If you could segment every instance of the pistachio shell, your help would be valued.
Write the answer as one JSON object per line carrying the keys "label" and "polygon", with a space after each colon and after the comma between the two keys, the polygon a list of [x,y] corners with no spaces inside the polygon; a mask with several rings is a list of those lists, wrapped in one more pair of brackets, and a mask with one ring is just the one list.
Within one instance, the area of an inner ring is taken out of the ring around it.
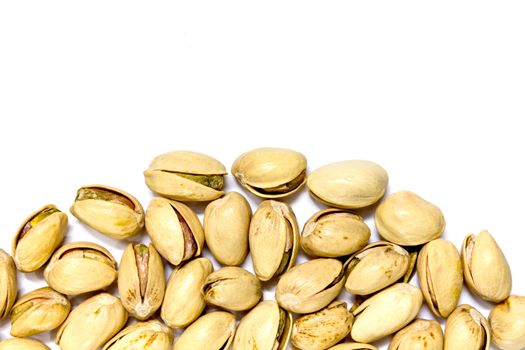
{"label": "pistachio shell", "polygon": [[278,282],[275,293],[276,299],[280,306],[287,310],[296,313],[309,313],[317,311],[326,306],[339,295],[344,284],[344,273],[343,264],[337,260],[333,259],[315,259],[296,266],[283,275]]}
{"label": "pistachio shell", "polygon": [[229,312],[219,311],[215,311],[202,316],[185,330],[175,343],[173,350],[229,350],[235,333],[236,323],[235,316]]}
{"label": "pistachio shell", "polygon": [[66,214],[58,210],[55,206],[50,204],[45,206],[33,213],[25,220],[16,233],[12,243],[13,258],[17,267],[20,271],[27,272],[36,271],[46,263],[53,253],[62,243],[67,228],[68,218]]}
{"label": "pistachio shell", "polygon": [[368,343],[373,342],[394,333],[409,324],[417,315],[422,305],[423,297],[421,291],[416,287],[406,283],[398,283],[378,293],[366,300],[356,308],[353,312],[355,319],[351,334],[352,339],[359,342]]}
{"label": "pistachio shell", "polygon": [[375,203],[384,195],[388,182],[388,176],[385,170],[379,165],[373,162],[364,160],[347,160],[325,165],[313,171],[309,176],[307,182],[307,186],[310,193],[314,198],[330,206],[346,209],[354,209],[366,207]]}
{"label": "pistachio shell", "polygon": [[489,319],[493,343],[499,348],[505,350],[519,350],[525,348],[525,297],[521,296],[511,296],[504,301],[493,308],[489,316]]}
{"label": "pistachio shell", "polygon": [[248,253],[248,233],[252,212],[249,204],[243,196],[236,192],[231,192],[223,197],[212,202],[206,207],[204,218],[204,224],[205,240],[207,245],[211,252],[218,262],[224,265],[239,265],[243,263]]}
{"label": "pistachio shell", "polygon": [[201,289],[207,277],[213,270],[213,266],[210,260],[206,258],[198,258],[187,263],[181,267],[173,271],[168,281],[165,294],[164,301],[161,308],[161,317],[167,325],[173,328],[182,328],[187,326],[197,319],[204,309],[206,305],[204,297],[201,293]]}
{"label": "pistachio shell", "polygon": [[9,315],[12,306],[15,302],[17,294],[17,278],[15,265],[11,256],[4,251],[5,250],[0,249],[0,320],[8,315]]}
{"label": "pistachio shell", "polygon": [[54,253],[44,272],[44,276],[50,287],[61,293],[68,295],[75,295],[98,290],[107,287],[113,283],[117,277],[117,269],[116,262],[111,253],[101,246],[97,244],[88,242],[72,242],[64,245]]}
{"label": "pistachio shell", "polygon": [[363,248],[367,243],[370,238],[370,229],[360,216],[346,210],[338,209],[328,209],[319,211],[308,220],[303,229],[300,241],[302,249],[309,255],[315,257],[337,257],[349,255]]}
{"label": "pistachio shell", "polygon": [[287,271],[294,265],[298,250],[299,233],[297,221],[291,207],[285,203],[272,200],[266,200],[261,203],[252,218],[249,230],[249,244],[255,273],[260,280],[267,281]]}
{"label": "pistachio shell", "polygon": [[472,234],[467,235],[463,242],[462,251],[462,258],[465,281],[470,290],[485,300],[498,303],[506,299],[510,294],[512,286],[512,277],[510,268],[506,259],[499,246],[492,236],[488,231],[484,230],[477,237]]}
{"label": "pistachio shell", "polygon": [[489,325],[486,319],[475,309],[471,306],[467,305],[459,305],[448,318],[445,326],[444,343],[444,350],[489,350],[491,341]]}
{"label": "pistachio shell", "polygon": [[423,244],[440,237],[444,231],[445,225],[445,220],[441,211],[438,207],[409,191],[400,191],[389,196],[379,205],[376,211],[375,216],[376,227],[380,235],[386,240],[400,245],[409,246],[413,246]]}
{"label": "pistachio shell", "polygon": [[171,330],[160,322],[156,320],[152,320],[147,322],[140,322],[132,325],[125,328],[116,335],[104,346],[102,350],[169,350],[173,340],[173,336]]}
{"label": "pistachio shell", "polygon": [[387,350],[443,350],[443,335],[440,324],[433,320],[429,320],[418,319],[395,334]]}
{"label": "pistachio shell", "polygon": [[196,214],[187,206],[179,202],[169,200],[163,198],[157,197],[152,199],[147,210],[146,217],[146,227],[153,244],[162,257],[172,264],[176,266],[187,260],[200,255],[204,244],[204,234],[202,226]]}
{"label": "pistachio shell", "polygon": [[367,344],[359,343],[343,343],[336,345],[326,350],[378,350],[375,346]]}
{"label": "pistachio shell", "polygon": [[93,185],[82,187],[78,190],[76,199],[70,209],[71,213],[80,221],[101,233],[113,238],[120,239],[128,238],[137,234],[144,226],[144,212],[142,206],[135,197],[121,190],[111,187],[103,185]]}
{"label": "pistachio shell", "polygon": [[31,339],[19,338],[10,338],[12,339],[7,339],[0,342],[0,350],[49,350],[51,349],[39,341]]}

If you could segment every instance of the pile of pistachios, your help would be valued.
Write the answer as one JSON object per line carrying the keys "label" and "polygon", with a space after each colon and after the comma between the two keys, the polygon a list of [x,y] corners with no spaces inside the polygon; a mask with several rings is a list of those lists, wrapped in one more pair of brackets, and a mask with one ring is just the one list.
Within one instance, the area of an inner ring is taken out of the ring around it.
{"label": "pile of pistachios", "polygon": [[[103,185],[86,186],[79,189],[70,211],[80,222],[111,238],[130,241],[118,263],[110,252],[98,244],[83,241],[63,244],[69,217],[53,205],[47,205],[28,216],[14,236],[11,256],[0,248],[0,318],[10,318],[12,338],[0,341],[0,350],[50,349],[30,336],[56,330],[56,344],[63,350],[229,350],[282,350],[286,349],[323,350],[377,349],[373,343],[391,335],[389,350],[487,350],[492,343],[502,350],[525,349],[525,297],[511,295],[512,277],[506,258],[492,235],[487,232],[466,235],[460,253],[452,243],[441,238],[445,228],[445,217],[436,205],[409,191],[393,193],[382,200],[388,185],[387,171],[372,161],[350,160],[324,165],[307,174],[307,160],[303,154],[288,149],[259,148],[240,155],[232,165],[231,173],[250,196],[263,198],[254,213],[244,194],[224,191],[227,170],[221,162],[204,154],[187,151],[176,151],[157,156],[144,173],[146,184],[156,195],[145,210],[133,196],[119,189]],[[313,199],[329,207],[312,215],[301,231],[292,207],[280,198],[299,192],[305,185]],[[42,270],[47,286],[17,297],[17,270],[24,273]],[[471,305],[458,305],[464,283],[478,297],[495,305],[487,319]],[[375,228],[384,241],[370,243],[371,230],[359,214],[359,210],[371,206],[375,209]],[[424,301],[437,320],[446,319],[444,333],[438,321],[417,318]],[[192,202],[207,202],[202,224]],[[70,297],[86,293],[93,295],[73,308]],[[145,229],[151,241],[149,245],[132,241]],[[275,287],[275,300],[263,300],[263,290]],[[202,255],[206,247],[222,267],[216,270],[212,261]],[[295,264],[300,249],[311,259],[301,264]],[[254,271],[248,271],[242,267],[249,254]],[[119,295],[113,296],[107,289],[117,282]],[[174,270],[166,282],[164,270],[169,263]],[[419,285],[409,284],[417,271]],[[341,296],[343,288],[353,297]]]}

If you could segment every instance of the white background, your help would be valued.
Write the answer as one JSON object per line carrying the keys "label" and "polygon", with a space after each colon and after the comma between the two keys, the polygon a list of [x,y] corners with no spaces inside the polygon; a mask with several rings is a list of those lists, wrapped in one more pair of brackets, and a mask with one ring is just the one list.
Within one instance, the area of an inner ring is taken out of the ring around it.
{"label": "white background", "polygon": [[[523,266],[525,176],[523,153],[525,144],[521,120],[525,115],[525,3],[518,1],[309,2],[193,1],[174,2],[100,1],[4,1],[0,2],[0,153],[1,158],[0,243],[9,252],[12,236],[26,216],[44,204],[53,203],[66,212],[79,186],[95,183],[114,185],[134,194],[146,207],[152,195],[143,182],[142,172],[157,153],[186,148],[207,153],[221,160],[229,168],[238,154],[258,146],[285,146],[305,153],[311,170],[328,162],[346,159],[371,159],[385,166],[390,176],[389,193],[408,188],[441,207],[447,220],[446,237],[459,246],[465,234],[487,228],[497,238],[511,265],[514,279],[513,294],[525,294]],[[71,216],[67,242],[83,239],[103,243],[119,260],[124,244],[87,229]],[[319,207],[305,191],[291,200],[301,226]],[[20,295],[45,284],[41,272],[19,275]],[[473,298],[465,289],[461,301],[475,304],[487,317],[491,305]],[[1,338],[7,337],[10,326],[7,320],[0,321]],[[226,190],[240,190],[230,175]],[[55,332],[37,337],[51,343]],[[247,195],[255,210],[258,200]],[[367,222],[375,230],[368,210]],[[268,288],[264,297],[274,297]],[[145,233],[136,239],[147,241]],[[420,315],[429,317],[426,308]],[[349,295],[341,297],[351,303]]]}

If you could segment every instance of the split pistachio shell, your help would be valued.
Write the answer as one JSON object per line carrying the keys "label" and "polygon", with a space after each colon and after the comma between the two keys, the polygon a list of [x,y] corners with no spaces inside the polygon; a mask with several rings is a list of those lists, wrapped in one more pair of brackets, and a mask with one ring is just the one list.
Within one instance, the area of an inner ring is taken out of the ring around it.
{"label": "split pistachio shell", "polygon": [[357,307],[353,312],[355,319],[351,334],[352,339],[359,342],[368,343],[378,340],[396,332],[404,327],[412,321],[418,313],[422,305],[423,297],[421,291],[416,287],[406,283],[398,283],[372,296]]}
{"label": "split pistachio shell", "polygon": [[142,207],[138,200],[130,194],[118,189],[103,185],[91,185],[79,189],[75,201],[70,210],[73,215],[82,222],[101,233],[113,238],[120,239],[128,238],[137,234],[144,226],[144,212]]}
{"label": "split pistachio shell", "polygon": [[172,344],[173,338],[171,329],[167,327],[157,320],[152,320],[147,322],[140,322],[132,325],[125,328],[116,335],[104,346],[102,350],[169,350]]}
{"label": "split pistachio shell", "polygon": [[293,150],[278,148],[258,148],[245,153],[238,157],[233,164],[231,171],[241,185],[254,195],[263,198],[278,198],[290,195],[296,192],[304,185],[306,178],[306,173],[307,161],[304,155]]}
{"label": "split pistachio shell", "polygon": [[224,267],[208,275],[202,289],[206,303],[224,308],[231,311],[244,311],[252,308],[258,303],[262,296],[261,284],[258,278],[249,272],[239,267]]}
{"label": "split pistachio shell", "polygon": [[39,341],[31,339],[19,338],[10,338],[12,339],[7,339],[0,342],[0,350],[49,350],[51,349]]}
{"label": "split pistachio shell", "polygon": [[160,256],[152,245],[136,244],[130,243],[124,252],[122,257],[118,274],[118,284],[119,294],[123,305],[129,313],[139,320],[145,320],[152,316],[161,306],[163,299],[165,290],[164,269],[162,260]]}
{"label": "split pistachio shell", "polygon": [[383,289],[395,283],[408,273],[410,273],[410,254],[403,248],[395,244],[387,242],[378,242],[367,246],[349,258],[348,262],[345,264],[347,277],[345,285],[345,289],[351,294],[364,295],[368,295]]}
{"label": "split pistachio shell", "polygon": [[488,231],[484,230],[477,237],[472,234],[467,235],[463,243],[462,250],[462,257],[465,281],[470,290],[485,300],[492,302],[498,303],[504,300],[510,295],[512,284],[512,277],[510,268],[506,259],[499,246],[492,236]]}
{"label": "split pistachio shell", "polygon": [[519,350],[525,348],[525,297],[521,296],[511,296],[502,303],[495,306],[489,316],[490,327],[492,331],[492,339],[494,344],[499,348],[503,350]]}
{"label": "split pistachio shell", "polygon": [[360,216],[346,210],[340,209],[328,209],[319,211],[308,220],[303,229],[300,241],[302,249],[310,256],[319,257],[337,257],[349,255],[363,248],[368,242],[370,238],[370,229]]}
{"label": "split pistachio shell", "polygon": [[0,319],[6,317],[10,312],[12,307],[15,302],[17,294],[17,278],[15,265],[11,256],[4,251],[5,250],[0,249]]}
{"label": "split pistachio shell", "polygon": [[61,350],[95,350],[104,345],[110,339],[121,330],[126,323],[128,318],[128,314],[119,299],[107,293],[101,293],[84,301],[73,310],[57,332],[56,341]]}
{"label": "split pistachio shell", "polygon": [[491,341],[489,325],[486,319],[474,308],[468,305],[459,305],[448,318],[445,326],[444,345],[444,350],[489,350]]}
{"label": "split pistachio shell", "polygon": [[158,197],[152,199],[147,210],[146,217],[146,227],[153,244],[162,257],[172,264],[176,266],[187,260],[200,255],[204,244],[204,234],[202,226],[196,214],[187,206],[182,203]]}
{"label": "split pistachio shell", "polygon": [[207,277],[213,270],[213,266],[210,260],[206,258],[198,258],[187,263],[181,267],[173,271],[168,281],[165,294],[164,301],[161,308],[161,317],[167,325],[173,328],[182,328],[187,326],[199,317],[206,305],[204,297],[201,293],[201,289]]}
{"label": "split pistachio shell", "polygon": [[340,261],[333,259],[315,259],[296,266],[283,275],[278,282],[275,293],[276,299],[280,306],[289,311],[296,313],[309,313],[317,311],[326,306],[339,295],[344,284],[344,270],[343,265]]}
{"label": "split pistachio shell", "polygon": [[380,235],[386,240],[404,246],[413,246],[423,244],[440,237],[445,229],[445,220],[441,211],[438,207],[420,197],[414,193],[407,191],[400,191],[389,196],[379,205],[376,211],[375,216],[376,227]]}
{"label": "split pistachio shell", "polygon": [[309,176],[307,182],[307,186],[310,193],[314,198],[330,206],[346,209],[354,209],[366,207],[375,203],[384,195],[388,182],[388,176],[385,170],[379,165],[373,162],[364,160],[348,160],[325,165],[313,171]]}
{"label": "split pistachio shell", "polygon": [[419,254],[417,265],[418,277],[420,286],[427,304],[432,312],[437,316],[445,318],[449,316],[456,307],[463,287],[463,273],[460,256],[455,246],[449,241],[441,239],[437,239],[426,244],[422,249]]}
{"label": "split pistachio shell", "polygon": [[291,313],[287,312],[279,307],[277,303],[273,301],[263,301],[242,318],[236,332],[233,344],[233,350],[286,350],[290,338],[293,319]]}
{"label": "split pistachio shell", "polygon": [[60,326],[68,316],[72,306],[66,297],[50,288],[45,287],[33,291],[24,295],[16,302],[11,311],[11,328],[10,335],[17,337],[26,337],[52,330]]}
{"label": "split pistachio shell", "polygon": [[63,241],[68,222],[68,218],[66,214],[57,209],[54,205],[46,205],[28,217],[17,231],[12,244],[13,258],[18,269],[23,272],[29,272],[36,271],[46,263],[53,253]]}
{"label": "split pistachio shell", "polygon": [[343,343],[336,345],[326,350],[378,350],[375,346],[367,344],[361,343]]}
{"label": "split pistachio shell", "polygon": [[248,253],[248,234],[252,212],[249,204],[243,196],[236,192],[231,192],[223,197],[212,202],[206,207],[204,218],[204,228],[206,244],[217,261],[223,265],[236,266],[243,263]]}
{"label": "split pistachio shell", "polygon": [[347,308],[347,304],[343,302],[334,302],[325,308],[315,313],[305,315],[295,320],[293,324],[291,339],[293,345],[300,349],[307,350],[324,350],[331,346],[336,344],[347,336],[350,332],[354,318]]}
{"label": "split pistachio shell", "polygon": [[220,311],[215,311],[202,316],[185,330],[175,343],[173,350],[226,350],[230,349],[234,337],[236,325],[236,320],[234,315],[228,312]]}
{"label": "split pistachio shell", "polygon": [[208,201],[216,199],[223,195],[224,177],[227,173],[226,169],[222,163],[211,157],[201,153],[186,151],[173,151],[157,156],[151,163],[149,168],[144,173],[146,185],[154,192],[165,197],[180,201]]}
{"label": "split pistachio shell", "polygon": [[392,339],[388,348],[388,350],[443,350],[443,335],[440,324],[433,320],[428,320],[418,319],[398,332],[396,334]]}
{"label": "split pistachio shell", "polygon": [[287,271],[293,266],[298,253],[299,235],[299,231],[297,221],[291,207],[285,203],[272,200],[266,200],[261,203],[252,218],[249,230],[249,244],[255,273],[260,280],[267,281],[274,277],[278,276]]}
{"label": "split pistachio shell", "polygon": [[97,244],[88,242],[72,242],[64,245],[55,252],[44,271],[44,276],[50,287],[59,292],[68,295],[75,295],[98,290],[109,286],[117,279],[117,264],[110,252],[103,247]]}

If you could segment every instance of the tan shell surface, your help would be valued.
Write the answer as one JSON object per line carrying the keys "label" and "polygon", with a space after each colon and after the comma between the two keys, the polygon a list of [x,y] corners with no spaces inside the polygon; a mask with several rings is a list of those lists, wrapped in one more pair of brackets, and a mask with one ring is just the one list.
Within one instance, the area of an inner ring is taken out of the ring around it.
{"label": "tan shell surface", "polygon": [[512,295],[503,302],[497,305],[493,308],[489,316],[490,327],[492,332],[492,340],[497,347],[504,350],[519,350],[525,348],[525,297]]}
{"label": "tan shell surface", "polygon": [[10,255],[5,252],[4,250],[0,249],[0,319],[4,318],[9,314],[12,307],[15,302],[17,295],[17,275],[15,265],[13,260]]}
{"label": "tan shell surface", "polygon": [[174,151],[162,154],[154,158],[149,167],[152,170],[164,170],[183,173],[201,175],[226,175],[227,173],[225,166],[221,162],[214,158],[205,154],[197,152],[180,150],[182,151]]}
{"label": "tan shell surface", "polygon": [[395,334],[389,345],[388,350],[443,350],[443,333],[440,324],[433,320],[416,319],[415,321]]}
{"label": "tan shell surface", "polygon": [[448,318],[445,326],[444,341],[444,350],[470,349],[473,350],[490,350],[491,336],[489,326],[487,321],[479,311],[469,305],[459,305]]}
{"label": "tan shell surface", "polygon": [[31,339],[23,338],[12,338],[10,339],[6,339],[0,342],[0,350],[49,350],[51,349],[39,341]]}
{"label": "tan shell surface", "polygon": [[215,311],[202,316],[189,326],[176,341],[173,350],[228,350],[233,340],[236,327],[236,320],[234,315],[228,312],[220,311]]}
{"label": "tan shell surface", "polygon": [[116,335],[109,341],[105,345],[102,350],[170,350],[173,340],[172,330],[157,320],[152,320],[150,321],[136,323],[125,328]]}

